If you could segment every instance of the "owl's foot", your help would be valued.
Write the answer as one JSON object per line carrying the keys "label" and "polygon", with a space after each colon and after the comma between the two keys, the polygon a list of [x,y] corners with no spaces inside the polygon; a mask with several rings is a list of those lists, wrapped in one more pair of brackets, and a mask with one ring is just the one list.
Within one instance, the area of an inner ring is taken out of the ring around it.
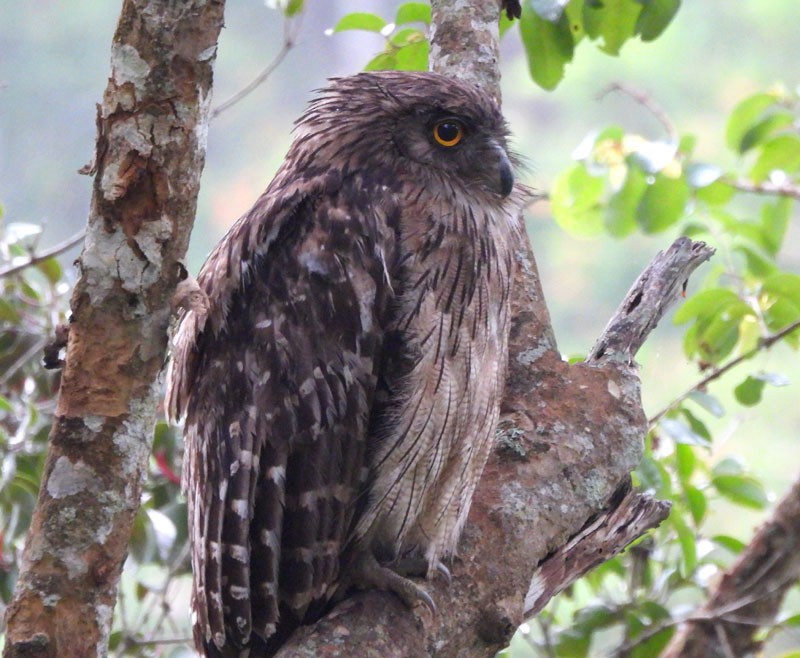
{"label": "owl's foot", "polygon": [[423,589],[407,578],[391,568],[380,565],[370,551],[364,551],[354,566],[351,575],[351,580],[354,586],[361,589],[381,589],[393,592],[403,601],[408,608],[412,609],[422,603],[435,618],[436,614],[436,606],[430,595]]}
{"label": "owl's foot", "polygon": [[[402,576],[431,577],[427,558],[416,556],[418,557],[405,557],[398,560],[392,565],[392,569]],[[444,578],[448,586],[452,583],[452,576],[447,566],[442,561],[437,560],[433,566],[433,569]]]}

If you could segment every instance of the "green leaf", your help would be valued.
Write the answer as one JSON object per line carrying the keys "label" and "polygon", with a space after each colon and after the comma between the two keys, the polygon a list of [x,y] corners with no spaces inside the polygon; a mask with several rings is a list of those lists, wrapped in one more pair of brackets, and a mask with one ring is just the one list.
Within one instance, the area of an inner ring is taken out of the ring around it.
{"label": "green leaf", "polygon": [[661,35],[673,19],[681,4],[681,0],[650,0],[642,2],[643,7],[636,24],[636,33],[640,35],[642,40],[646,42],[654,40]]}
{"label": "green leaf", "polygon": [[692,400],[714,416],[719,418],[725,415],[724,409],[717,398],[705,392],[699,391],[694,391],[687,396],[688,399]]}
{"label": "green leaf", "polygon": [[582,164],[575,164],[560,175],[554,182],[551,194],[551,207],[554,217],[561,227],[574,235],[581,236],[593,236],[601,233],[603,228],[601,199],[604,189],[604,180],[599,177],[591,176]]}
{"label": "green leaf", "polygon": [[681,482],[686,483],[690,480],[695,468],[697,460],[693,449],[689,444],[683,443],[677,443],[675,446],[676,471]]}
{"label": "green leaf", "polygon": [[373,13],[359,12],[344,15],[332,30],[335,33],[347,30],[362,30],[374,32],[380,32],[388,24],[383,18]]}
{"label": "green leaf", "polygon": [[574,623],[585,631],[591,632],[597,629],[605,627],[617,623],[618,619],[615,611],[607,606],[603,605],[590,605],[577,611],[575,616]]}
{"label": "green leaf", "polygon": [[744,310],[743,306],[729,307],[721,315],[714,317],[702,327],[698,333],[698,343],[702,357],[712,363],[719,363],[735,349],[740,337],[740,320],[746,314],[753,315],[752,310],[748,307]]}
{"label": "green leaf", "polygon": [[674,318],[675,324],[681,324],[696,318],[708,318],[718,315],[728,308],[743,304],[749,309],[736,293],[726,288],[715,288],[701,291],[686,300],[676,312]]}
{"label": "green leaf", "polygon": [[0,322],[5,322],[14,325],[20,324],[20,315],[14,306],[4,298],[0,298]]}
{"label": "green leaf", "polygon": [[611,55],[618,55],[621,48],[625,41],[634,36],[636,32],[638,18],[642,10],[642,4],[633,0],[603,0],[603,2],[584,3],[583,24],[586,34],[593,39],[602,38],[603,44],[600,49]]}
{"label": "green leaf", "polygon": [[782,246],[791,216],[793,205],[792,199],[786,197],[778,199],[772,203],[766,203],[762,205],[761,220],[761,224],[763,231],[765,248],[771,255],[776,256]]}
{"label": "green leaf", "polygon": [[773,171],[780,171],[793,176],[800,168],[800,137],[793,134],[783,134],[773,138],[764,144],[758,157],[750,172],[750,176],[755,183],[760,183],[767,179]]}
{"label": "green leaf", "polygon": [[744,473],[745,467],[739,458],[733,456],[724,458],[715,464],[712,469],[712,474],[716,476],[719,475],[739,475]]}
{"label": "green leaf", "polygon": [[672,178],[659,173],[652,184],[648,185],[636,209],[636,218],[637,222],[645,233],[654,233],[665,230],[677,222],[682,215],[689,198],[689,188],[684,178]]}
{"label": "green leaf", "polygon": [[628,167],[625,181],[620,189],[611,196],[606,207],[605,218],[605,224],[610,234],[616,237],[623,237],[633,232],[636,227],[636,211],[641,201],[642,196],[648,187],[644,173],[637,167]]}
{"label": "green leaf", "polygon": [[423,40],[411,43],[401,48],[395,54],[396,70],[409,70],[424,71],[428,70],[429,45],[427,40]]}
{"label": "green leaf", "polygon": [[660,497],[669,497],[671,490],[670,475],[662,464],[647,453],[642,459],[636,471],[641,483],[644,488],[653,490]]}
{"label": "green leaf", "polygon": [[559,634],[556,644],[557,655],[562,656],[569,656],[572,658],[587,658],[591,640],[591,635],[583,632],[579,627],[569,627]]}
{"label": "green leaf", "polygon": [[761,288],[761,293],[769,296],[773,298],[781,298],[791,302],[796,306],[800,307],[800,275],[787,272],[783,272],[770,277],[764,281]]}
{"label": "green leaf", "polygon": [[697,564],[697,551],[695,533],[685,522],[678,512],[674,511],[669,518],[671,523],[676,531],[681,549],[682,558],[681,567],[681,572],[684,577],[689,577],[693,572]]}
{"label": "green leaf", "polygon": [[734,394],[738,402],[745,406],[754,406],[760,402],[762,397],[762,393],[766,382],[749,375],[742,383],[735,387]]}
{"label": "green leaf", "polygon": [[686,419],[693,432],[701,437],[710,443],[712,441],[712,437],[706,425],[702,422],[689,410],[683,407],[679,410]]}
{"label": "green leaf", "polygon": [[705,494],[699,489],[688,483],[684,488],[684,492],[686,499],[687,506],[692,516],[694,522],[697,527],[701,524],[705,517],[707,506],[707,502]]}
{"label": "green leaf", "polygon": [[392,35],[389,39],[389,43],[394,46],[401,48],[410,44],[418,43],[421,41],[425,41],[426,38],[423,32],[415,28],[403,28]]}
{"label": "green leaf", "polygon": [[284,10],[284,14],[288,17],[294,16],[300,12],[304,7],[304,0],[289,0]]}
{"label": "green leaf", "polygon": [[397,70],[396,51],[391,52],[386,52],[380,53],[367,63],[364,69],[366,71]]}
{"label": "green leaf", "polygon": [[741,253],[745,259],[745,270],[757,278],[765,278],[774,274],[777,270],[776,264],[770,259],[766,258],[757,251],[746,246],[742,245],[737,245],[732,248],[735,252]]}
{"label": "green leaf", "polygon": [[746,475],[718,475],[713,478],[712,483],[720,494],[726,498],[742,506],[749,507],[755,509],[764,509],[768,504],[768,500],[762,484],[754,478]]}
{"label": "green leaf", "polygon": [[[800,320],[800,307],[793,302],[785,298],[780,298],[772,301],[763,313],[763,319],[768,328],[773,332],[777,332],[786,328]],[[781,341],[794,348],[798,348],[798,340],[800,340],[800,331],[795,330],[794,332],[787,333]]]}
{"label": "green leaf", "polygon": [[784,111],[770,114],[756,123],[743,134],[739,147],[739,151],[743,153],[760,144],[776,132],[784,128],[792,125],[795,119],[793,114]]}
{"label": "green leaf", "polygon": [[680,420],[665,418],[660,423],[662,428],[676,443],[690,445],[705,447],[710,447],[710,442],[703,437],[697,434],[688,426]]}
{"label": "green leaf", "polygon": [[566,64],[572,60],[574,49],[574,42],[569,20],[563,14],[556,24],[543,19],[536,12],[528,10],[525,5],[520,21],[520,33],[526,54],[529,71],[533,80],[544,89],[551,90],[555,88],[563,77]]}
{"label": "green leaf", "polygon": [[695,195],[698,200],[713,206],[726,204],[732,199],[736,192],[734,188],[725,182],[718,180],[704,187],[700,187],[695,190]]}
{"label": "green leaf", "polygon": [[757,121],[760,116],[771,106],[776,103],[776,98],[773,94],[763,93],[758,93],[747,98],[740,102],[731,113],[728,122],[726,133],[726,142],[729,148],[743,154],[742,145],[745,136]]}
{"label": "green leaf", "polygon": [[[651,658],[659,656],[675,632],[675,627],[667,627],[649,637],[645,640],[637,643],[629,654],[630,658]],[[654,601],[643,601],[640,606],[640,610],[643,617],[642,622],[642,631],[647,630],[671,617],[670,611]],[[635,634],[631,633],[631,637],[639,637],[641,630]]]}
{"label": "green leaf", "polygon": [[36,268],[43,273],[51,284],[56,284],[63,278],[63,271],[60,264],[56,258],[48,258],[48,259],[41,261],[36,264]]}
{"label": "green leaf", "polygon": [[711,541],[735,555],[738,555],[745,547],[745,543],[733,537],[725,535],[716,535],[711,537]]}
{"label": "green leaf", "polygon": [[428,3],[418,2],[406,2],[398,8],[395,19],[395,23],[399,25],[416,22],[421,22],[430,25],[431,19],[431,8]]}

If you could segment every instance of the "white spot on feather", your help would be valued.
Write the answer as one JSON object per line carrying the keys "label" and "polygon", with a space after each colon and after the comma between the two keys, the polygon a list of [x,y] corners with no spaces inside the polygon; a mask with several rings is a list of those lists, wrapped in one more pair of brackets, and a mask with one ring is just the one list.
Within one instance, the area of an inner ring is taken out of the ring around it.
{"label": "white spot on feather", "polygon": [[248,515],[249,505],[247,500],[241,499],[232,499],[230,502],[230,506],[231,510],[235,512],[239,516],[243,519],[247,519]]}

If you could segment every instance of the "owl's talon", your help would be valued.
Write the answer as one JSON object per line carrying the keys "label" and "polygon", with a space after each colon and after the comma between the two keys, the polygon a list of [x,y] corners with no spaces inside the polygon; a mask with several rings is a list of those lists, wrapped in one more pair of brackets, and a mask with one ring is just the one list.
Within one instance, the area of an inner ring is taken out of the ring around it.
{"label": "owl's talon", "polygon": [[[405,557],[398,560],[392,564],[391,569],[402,576],[426,577],[430,577],[431,573],[427,559],[423,557]],[[452,576],[447,566],[442,561],[438,560],[433,564],[433,570],[444,578],[448,586],[452,583]]]}
{"label": "owl's talon", "polygon": [[441,561],[437,560],[435,567],[436,571],[444,578],[449,588],[452,582],[452,575],[450,571],[446,565]]}
{"label": "owl's talon", "polygon": [[437,608],[431,596],[421,587],[391,568],[380,565],[371,553],[366,553],[354,569],[351,578],[353,585],[360,589],[382,589],[392,592],[399,597],[410,610],[421,604],[425,606],[434,619],[437,614]]}

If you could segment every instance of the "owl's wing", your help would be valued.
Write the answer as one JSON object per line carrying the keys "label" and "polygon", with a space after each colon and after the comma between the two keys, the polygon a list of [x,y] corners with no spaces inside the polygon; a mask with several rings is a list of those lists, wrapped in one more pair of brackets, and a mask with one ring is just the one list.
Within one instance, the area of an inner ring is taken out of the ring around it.
{"label": "owl's wing", "polygon": [[289,195],[269,189],[250,213],[237,222],[210,257],[197,280],[211,298],[207,316],[188,312],[177,333],[169,378],[168,406],[174,417],[186,413],[184,483],[188,499],[193,543],[195,633],[210,649],[245,645],[253,632],[264,639],[301,621],[309,607],[327,598],[338,573],[338,559],[352,519],[353,505],[363,471],[366,436],[391,289],[386,267],[394,251],[394,231],[388,227],[387,213],[374,207],[354,180],[334,190],[327,180]]}

